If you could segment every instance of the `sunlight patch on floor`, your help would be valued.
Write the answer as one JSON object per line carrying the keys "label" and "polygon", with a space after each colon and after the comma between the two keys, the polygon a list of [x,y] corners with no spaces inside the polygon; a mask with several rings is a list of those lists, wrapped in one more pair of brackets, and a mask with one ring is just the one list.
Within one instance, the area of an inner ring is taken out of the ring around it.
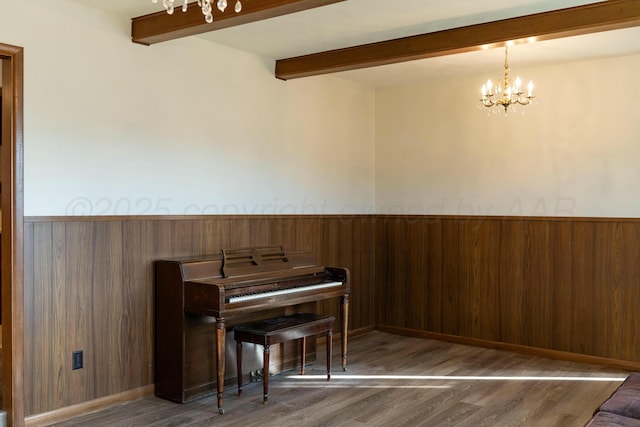
{"label": "sunlight patch on floor", "polygon": [[325,378],[324,382],[301,383],[297,382],[286,383],[278,383],[276,387],[283,388],[316,388],[320,387],[324,388],[343,389],[351,388],[352,389],[362,388],[371,389],[446,389],[453,388],[450,386],[440,386],[418,385],[392,385],[386,384],[382,385],[360,384],[353,383],[341,384],[335,384],[331,382],[327,382]]}
{"label": "sunlight patch on floor", "polygon": [[[569,376],[476,376],[418,375],[352,375],[332,374],[331,381],[350,380],[426,380],[449,381],[453,380],[458,381],[575,381],[598,382],[620,382],[624,381],[626,377],[591,377]],[[292,380],[306,381],[326,379],[326,375],[289,375],[285,378]]]}

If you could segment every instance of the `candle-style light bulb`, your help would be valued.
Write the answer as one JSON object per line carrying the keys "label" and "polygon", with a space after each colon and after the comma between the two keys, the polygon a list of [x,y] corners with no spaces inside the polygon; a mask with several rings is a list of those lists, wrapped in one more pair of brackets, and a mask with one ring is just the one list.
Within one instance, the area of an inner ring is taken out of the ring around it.
{"label": "candle-style light bulb", "polygon": [[532,95],[533,83],[531,80],[528,85],[528,96],[531,97]]}

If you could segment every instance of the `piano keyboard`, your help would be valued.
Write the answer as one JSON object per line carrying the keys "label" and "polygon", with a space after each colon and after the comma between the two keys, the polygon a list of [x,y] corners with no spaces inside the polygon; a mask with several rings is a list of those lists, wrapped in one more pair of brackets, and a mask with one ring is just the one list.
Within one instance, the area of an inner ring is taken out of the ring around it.
{"label": "piano keyboard", "polygon": [[228,303],[236,303],[258,299],[301,292],[306,292],[314,290],[331,288],[334,287],[339,287],[343,286],[343,282],[325,282],[318,284],[277,290],[233,296],[229,297]]}

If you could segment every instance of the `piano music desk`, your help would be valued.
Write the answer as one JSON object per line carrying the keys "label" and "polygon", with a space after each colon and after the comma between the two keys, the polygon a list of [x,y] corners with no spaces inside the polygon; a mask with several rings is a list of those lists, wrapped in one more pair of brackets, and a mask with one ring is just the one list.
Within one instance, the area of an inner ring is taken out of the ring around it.
{"label": "piano music desk", "polygon": [[237,356],[238,395],[242,395],[242,342],[247,342],[264,346],[263,380],[263,403],[267,403],[268,395],[268,386],[270,345],[297,339],[301,339],[301,368],[300,375],[304,374],[305,363],[306,337],[322,333],[326,333],[326,349],[327,381],[330,380],[331,367],[332,339],[333,327],[335,318],[331,316],[321,316],[309,313],[300,313],[292,315],[269,319],[253,323],[234,326],[234,338],[236,342]]}

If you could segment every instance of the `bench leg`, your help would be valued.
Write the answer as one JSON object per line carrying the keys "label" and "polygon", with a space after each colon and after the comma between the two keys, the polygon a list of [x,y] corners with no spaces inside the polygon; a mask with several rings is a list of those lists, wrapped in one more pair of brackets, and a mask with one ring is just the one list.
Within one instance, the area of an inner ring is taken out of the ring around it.
{"label": "bench leg", "polygon": [[301,366],[300,375],[304,375],[305,366],[306,362],[306,337],[303,337],[300,339],[301,343]]}
{"label": "bench leg", "polygon": [[331,376],[331,368],[332,346],[332,330],[328,330],[326,333],[326,353],[327,375],[327,381],[329,381]]}
{"label": "bench leg", "polygon": [[265,344],[264,349],[263,382],[263,403],[267,403],[268,397],[268,392],[269,370],[270,346]]}
{"label": "bench leg", "polygon": [[242,393],[242,342],[240,341],[236,341],[236,346],[237,368],[237,377],[238,395],[239,397]]}
{"label": "bench leg", "polygon": [[340,307],[341,319],[340,323],[341,325],[341,345],[342,367],[343,371],[347,371],[347,345],[348,323],[348,317],[349,295],[344,295],[341,299]]}

